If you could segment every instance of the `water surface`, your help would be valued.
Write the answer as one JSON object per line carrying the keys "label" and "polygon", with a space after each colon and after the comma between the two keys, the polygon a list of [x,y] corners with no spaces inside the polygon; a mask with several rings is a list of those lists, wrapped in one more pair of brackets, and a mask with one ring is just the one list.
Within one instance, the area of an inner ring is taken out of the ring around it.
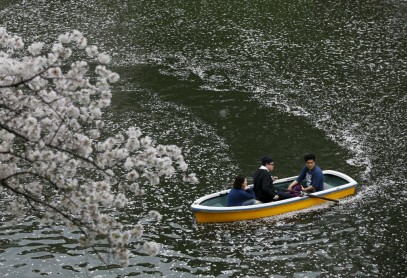
{"label": "water surface", "polygon": [[[0,25],[31,40],[52,41],[59,33],[74,29],[82,31],[90,42],[113,54],[113,68],[120,73],[122,80],[114,89],[113,108],[107,112],[110,132],[136,124],[162,144],[176,144],[182,147],[191,169],[199,175],[200,183],[193,186],[184,184],[177,179],[165,181],[160,187],[147,188],[148,195],[130,206],[122,218],[129,226],[140,219],[146,224],[145,213],[153,208],[166,215],[161,222],[147,225],[146,236],[162,244],[162,253],[156,257],[145,256],[134,244],[130,266],[122,270],[113,262],[107,266],[101,265],[94,257],[78,247],[76,234],[63,227],[43,228],[33,218],[15,224],[7,213],[7,198],[2,198],[0,265],[4,277],[82,277],[99,275],[103,277],[134,276],[161,277],[406,277],[407,271],[406,200],[406,145],[407,5],[405,1],[260,1],[135,1],[67,1],[3,1],[0,5]],[[313,151],[321,168],[343,171],[360,182],[357,195],[344,201],[338,206],[329,205],[290,216],[235,223],[202,225],[195,222],[189,208],[193,200],[205,194],[229,187],[234,176],[241,173],[250,177],[258,166],[261,155],[271,154],[276,162],[275,174],[281,177],[297,175],[303,163],[302,155]]]}

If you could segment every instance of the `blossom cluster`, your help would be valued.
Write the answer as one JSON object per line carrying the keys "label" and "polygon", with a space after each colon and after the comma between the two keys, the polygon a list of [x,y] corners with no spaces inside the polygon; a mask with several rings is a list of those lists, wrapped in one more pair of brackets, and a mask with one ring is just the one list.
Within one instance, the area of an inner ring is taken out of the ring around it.
{"label": "blossom cluster", "polygon": [[[10,209],[18,216],[33,214],[47,224],[51,224],[62,221],[68,225],[81,231],[81,243],[92,246],[98,238],[104,238],[112,247],[112,252],[124,265],[128,263],[130,253],[126,246],[132,237],[141,238],[143,234],[143,228],[138,222],[130,231],[106,212],[110,209],[121,209],[127,204],[129,194],[140,195],[144,192],[142,184],[147,181],[154,185],[159,183],[162,177],[183,173],[184,182],[196,183],[198,178],[192,173],[188,173],[188,166],[184,160],[181,149],[174,145],[157,145],[137,127],[131,127],[124,132],[109,136],[104,131],[103,110],[111,104],[111,84],[119,81],[119,75],[108,69],[107,65],[111,60],[108,54],[100,52],[97,46],[88,45],[86,38],[78,31],[62,34],[54,44],[48,47],[42,42],[31,43],[26,49],[22,38],[9,33],[0,26],[0,190],[5,190],[15,197]],[[157,254],[160,248],[156,243],[144,242],[145,252],[151,254]],[[149,216],[160,221],[161,215],[156,211],[151,211]],[[84,57],[81,61],[74,57]]]}

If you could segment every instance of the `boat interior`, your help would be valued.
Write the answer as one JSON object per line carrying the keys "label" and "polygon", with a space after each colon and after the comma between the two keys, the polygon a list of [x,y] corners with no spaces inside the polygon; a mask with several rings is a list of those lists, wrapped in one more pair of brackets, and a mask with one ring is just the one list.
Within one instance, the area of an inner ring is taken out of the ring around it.
{"label": "boat interior", "polygon": [[[220,207],[227,207],[227,198],[228,192],[224,192],[219,194],[219,195],[203,201],[203,202],[199,204],[205,206]],[[339,177],[335,175],[328,174],[324,174],[324,190],[343,185],[348,183],[348,181]],[[281,182],[275,181],[274,185],[278,190],[283,191],[285,190],[292,181],[293,180],[290,180]],[[305,184],[305,180],[300,183]]]}

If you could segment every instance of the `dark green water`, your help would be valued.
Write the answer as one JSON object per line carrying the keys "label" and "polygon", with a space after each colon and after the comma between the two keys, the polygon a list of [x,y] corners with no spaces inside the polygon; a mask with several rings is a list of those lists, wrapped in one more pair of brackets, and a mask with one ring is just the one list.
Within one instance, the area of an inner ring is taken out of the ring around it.
{"label": "dark green water", "polygon": [[[75,234],[62,227],[52,230],[40,228],[34,218],[18,224],[11,223],[12,217],[6,213],[7,199],[1,199],[0,273],[5,277],[82,277],[99,275],[103,277],[129,276],[158,277],[401,277],[407,276],[406,191],[407,69],[407,1],[258,1],[153,1],[81,1],[0,1],[0,25],[31,40],[53,41],[59,33],[75,28],[82,31],[91,43],[95,43],[113,55],[113,68],[121,74],[121,82],[114,89],[113,107],[107,114],[110,132],[135,124],[154,137],[158,143],[181,145],[192,170],[199,175],[200,183],[194,186],[183,184],[177,180],[169,180],[157,188],[147,188],[148,196],[136,201],[122,219],[130,225],[143,218],[148,210],[155,209],[165,215],[163,221],[146,226],[146,238],[162,243],[162,253],[156,257],[145,257],[135,246],[132,250],[134,256],[128,268],[120,269],[113,263],[106,267],[78,248]],[[240,173],[250,176],[259,165],[259,158],[265,154],[271,154],[276,162],[275,174],[281,177],[297,175],[303,163],[301,158],[305,152],[315,152],[320,168],[344,171],[360,183],[358,194],[334,207],[329,206],[285,217],[226,224],[197,225],[188,207],[197,197],[229,187],[234,176]]]}

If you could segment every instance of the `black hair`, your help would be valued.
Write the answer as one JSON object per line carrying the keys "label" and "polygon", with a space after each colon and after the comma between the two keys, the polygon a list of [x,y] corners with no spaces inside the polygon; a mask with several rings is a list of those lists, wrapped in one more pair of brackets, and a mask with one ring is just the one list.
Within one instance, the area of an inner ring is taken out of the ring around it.
{"label": "black hair", "polygon": [[269,156],[266,156],[262,157],[261,161],[263,166],[266,166],[264,165],[269,164],[273,162],[273,159]]}
{"label": "black hair", "polygon": [[304,160],[306,163],[309,159],[310,160],[316,161],[316,157],[315,155],[310,153],[311,154],[307,154],[304,156]]}
{"label": "black hair", "polygon": [[233,187],[237,189],[241,189],[244,182],[246,178],[245,176],[239,175],[240,176],[236,176],[235,181],[234,179]]}

